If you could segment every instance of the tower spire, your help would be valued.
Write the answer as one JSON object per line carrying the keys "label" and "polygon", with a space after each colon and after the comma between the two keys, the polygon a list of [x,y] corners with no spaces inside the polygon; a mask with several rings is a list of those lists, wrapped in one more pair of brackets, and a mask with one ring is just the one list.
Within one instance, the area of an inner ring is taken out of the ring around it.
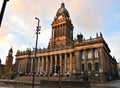
{"label": "tower spire", "polygon": [[61,4],[61,8],[65,7],[65,5],[63,1]]}

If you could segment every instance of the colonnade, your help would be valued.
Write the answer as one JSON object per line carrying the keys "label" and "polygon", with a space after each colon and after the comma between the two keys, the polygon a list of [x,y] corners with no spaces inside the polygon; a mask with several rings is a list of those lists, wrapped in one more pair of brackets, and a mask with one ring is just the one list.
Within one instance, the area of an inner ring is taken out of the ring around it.
{"label": "colonnade", "polygon": [[[75,64],[73,60],[74,60],[73,57],[74,59],[74,55],[71,51],[70,53],[58,54],[45,56],[41,56],[37,58],[36,57],[35,63],[36,61],[35,68],[36,72],[47,74],[49,73],[50,74],[54,75],[55,73],[55,68],[56,66],[60,66],[60,73],[63,75],[69,74],[73,73],[74,64]],[[32,73],[32,69],[33,65],[32,67],[32,62],[31,63],[31,71]],[[32,60],[30,60],[33,61],[33,57]]]}
{"label": "colonnade", "polygon": [[64,24],[59,25],[61,26],[54,26],[52,29],[52,38],[55,38],[60,36],[64,36],[66,32],[64,29],[65,29],[66,25]]}
{"label": "colonnade", "polygon": [[[55,73],[56,66],[60,66],[60,71],[61,75],[65,75],[64,76],[68,74],[70,75],[74,73],[80,73],[82,70],[82,64],[84,64],[84,70],[85,72],[90,70],[90,69],[92,70],[90,71],[95,71],[95,63],[98,63],[99,67],[98,69],[103,71],[104,69],[105,71],[105,64],[103,50],[102,48],[92,48],[90,49],[78,50],[66,53],[52,53],[52,52],[46,55],[47,54],[41,55],[43,54],[38,54],[36,59],[35,60],[35,72],[41,73],[43,74],[47,74],[54,75]],[[29,73],[32,72],[33,62],[34,57],[30,57],[26,59],[21,58],[23,59],[17,59],[18,64],[17,68],[18,66],[18,71],[20,72],[27,73],[25,72]],[[95,57],[95,50],[98,50],[98,57]],[[83,59],[82,52],[84,52],[84,57]],[[90,63],[91,67],[89,70],[89,68],[88,63],[89,65]],[[87,52],[90,52],[90,56],[89,58],[89,53]]]}

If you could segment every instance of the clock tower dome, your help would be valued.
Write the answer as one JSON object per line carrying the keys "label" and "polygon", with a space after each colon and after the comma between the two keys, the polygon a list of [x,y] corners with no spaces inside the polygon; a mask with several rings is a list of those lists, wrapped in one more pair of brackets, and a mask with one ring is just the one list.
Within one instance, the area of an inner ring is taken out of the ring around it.
{"label": "clock tower dome", "polygon": [[50,41],[49,47],[51,48],[63,46],[68,46],[73,44],[73,27],[74,29],[72,22],[71,24],[71,20],[69,14],[69,13],[65,7],[65,4],[63,3],[61,3],[61,7],[59,8],[55,17],[54,16],[54,20],[51,25],[52,27],[52,35]]}

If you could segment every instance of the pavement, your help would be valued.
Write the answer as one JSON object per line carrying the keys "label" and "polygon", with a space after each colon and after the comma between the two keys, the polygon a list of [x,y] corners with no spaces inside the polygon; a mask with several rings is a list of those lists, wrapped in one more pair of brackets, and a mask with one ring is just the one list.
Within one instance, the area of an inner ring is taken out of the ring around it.
{"label": "pavement", "polygon": [[[113,80],[115,81],[111,81],[103,84],[98,84],[91,87],[89,88],[120,88],[120,80]],[[0,88],[19,88],[18,86],[20,85],[14,85],[14,87],[13,86],[12,84],[8,84],[10,85],[3,83],[6,81],[12,82],[16,82],[16,80],[6,80],[0,79]],[[30,88],[30,85],[26,85],[28,86],[24,85],[24,87],[20,87],[23,88]],[[39,86],[34,87],[37,88],[39,88]]]}
{"label": "pavement", "polygon": [[[11,80],[4,79],[0,79],[0,88],[31,88],[31,82],[25,81]],[[39,83],[35,83],[34,87],[35,85],[35,88],[39,88],[39,84],[38,86]]]}
{"label": "pavement", "polygon": [[120,88],[120,80],[114,80],[116,81],[111,81],[106,84],[109,86],[111,86],[116,88]]}
{"label": "pavement", "polygon": [[113,80],[115,81],[111,81],[103,84],[98,84],[91,87],[92,88],[120,88],[120,80]]}

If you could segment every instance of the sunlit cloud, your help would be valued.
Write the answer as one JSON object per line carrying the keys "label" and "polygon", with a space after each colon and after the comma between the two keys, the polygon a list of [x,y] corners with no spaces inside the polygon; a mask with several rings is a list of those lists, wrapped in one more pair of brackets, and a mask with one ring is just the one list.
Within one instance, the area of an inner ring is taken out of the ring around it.
{"label": "sunlit cloud", "polygon": [[89,0],[80,0],[82,1],[75,0],[71,0],[71,3],[69,5],[70,10],[72,14],[71,14],[74,21],[77,26],[85,30],[87,31],[85,32],[91,33],[95,32],[99,30],[100,30],[101,27],[100,27],[103,21],[105,15],[109,12],[110,8],[109,8],[111,5],[110,1],[112,0],[107,1],[109,0],[98,0],[100,1],[92,0],[87,1]]}
{"label": "sunlit cloud", "polygon": [[[49,40],[51,37],[51,24],[57,11],[60,6],[61,2],[65,2],[65,6],[68,10],[69,11],[72,22],[75,28],[74,32],[75,34],[81,32],[86,36],[87,34],[91,35],[95,35],[97,31],[98,32],[99,32],[103,30],[108,30],[106,29],[101,29],[103,25],[105,16],[108,15],[111,10],[112,9],[116,6],[112,4],[113,2],[113,0],[68,0],[49,0],[51,1],[45,0],[10,0],[7,4],[7,5],[3,21],[2,27],[0,30],[0,53],[5,53],[2,55],[0,55],[0,58],[4,59],[5,58],[10,47],[12,46],[14,50],[14,56],[19,48],[20,50],[24,50],[29,47],[31,48],[35,46],[35,39],[36,35],[35,34],[37,23],[36,19],[35,21],[35,17],[36,17],[40,18],[41,32],[39,36],[38,47],[47,47]],[[117,37],[114,38],[110,40],[108,40],[110,48],[112,52],[112,54],[116,56],[117,55],[117,59],[119,55],[120,54],[116,54],[119,50],[117,49],[119,42],[115,43],[112,43],[112,41],[116,41]],[[116,16],[115,14],[114,17],[115,19],[119,19],[119,12]],[[116,1],[119,2],[119,0]],[[2,2],[1,0],[0,3]]]}

